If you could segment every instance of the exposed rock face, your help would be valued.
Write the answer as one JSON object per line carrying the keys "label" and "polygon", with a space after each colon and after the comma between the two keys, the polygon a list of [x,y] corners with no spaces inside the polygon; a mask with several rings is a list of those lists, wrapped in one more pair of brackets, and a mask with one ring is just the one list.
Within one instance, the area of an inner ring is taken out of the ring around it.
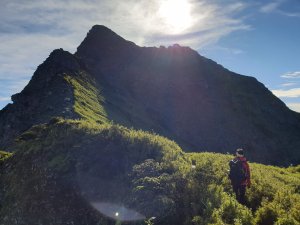
{"label": "exposed rock face", "polygon": [[[166,48],[141,48],[119,37],[113,32],[102,26],[94,26],[75,54],[85,62],[93,75],[103,87],[107,101],[130,117],[131,124],[136,127],[154,131],[174,139],[188,150],[197,151],[206,151],[229,152],[238,147],[244,147],[249,153],[251,159],[263,162],[276,163],[283,160],[299,162],[300,134],[300,115],[290,110],[266,88],[254,78],[240,75],[227,70],[216,63],[201,56],[196,52],[189,48],[176,45]],[[126,102],[122,102],[118,96],[126,97]],[[127,112],[129,107],[134,113]],[[138,117],[148,118],[142,121]],[[123,118],[119,122],[124,122]]]}
{"label": "exposed rock face", "polygon": [[12,98],[13,104],[8,104],[4,109],[0,111],[0,148],[8,148],[17,136],[34,125],[47,122],[53,117],[58,116],[62,116],[68,118],[76,118],[76,115],[73,110],[74,99],[73,96],[73,90],[69,84],[64,79],[64,74],[74,74],[80,67],[80,66],[73,55],[61,49],[53,51],[43,64],[38,67],[31,80],[21,93],[13,95]]}
{"label": "exposed rock face", "polygon": [[[251,160],[276,164],[295,163],[300,163],[300,115],[290,110],[266,88],[254,78],[240,75],[227,70],[216,63],[199,55],[195,50],[177,45],[166,48],[140,47],[131,42],[125,40],[104,26],[95,25],[90,31],[74,55],[56,50],[37,70],[28,86],[18,95],[13,97],[14,103],[1,111],[0,128],[0,147],[8,145],[14,137],[34,124],[46,122],[53,116],[61,116],[74,119],[77,115],[72,109],[73,102],[72,87],[68,86],[59,75],[65,73],[76,74],[76,71],[85,70],[94,78],[105,99],[103,106],[106,110],[108,119],[126,126],[147,130],[151,130],[174,140],[189,151],[202,151],[231,152],[236,148],[241,147],[245,148]],[[53,95],[46,95],[50,91]]]}

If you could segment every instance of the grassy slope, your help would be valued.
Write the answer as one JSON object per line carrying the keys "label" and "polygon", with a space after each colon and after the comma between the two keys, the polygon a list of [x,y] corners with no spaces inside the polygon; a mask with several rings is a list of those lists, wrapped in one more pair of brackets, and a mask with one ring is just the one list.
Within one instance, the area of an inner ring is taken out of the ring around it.
{"label": "grassy slope", "polygon": [[75,102],[73,107],[75,112],[81,117],[86,120],[93,122],[101,123],[108,122],[107,114],[103,106],[105,100],[96,86],[95,82],[86,72],[82,71],[79,76],[69,76],[67,75],[63,78],[73,87],[74,93]]}
{"label": "grassy slope", "polygon": [[[73,86],[75,100],[74,109],[83,119],[78,121],[54,119],[47,124],[36,126],[22,135],[15,147],[16,151],[12,156],[0,151],[0,175],[1,197],[0,224],[18,224],[18,221],[26,221],[31,224],[43,223],[48,224],[54,223],[95,224],[115,224],[111,220],[100,215],[89,204],[91,199],[119,202],[129,207],[134,208],[148,217],[156,216],[156,224],[275,224],[299,224],[300,198],[300,179],[299,166],[286,169],[251,163],[253,185],[247,192],[248,208],[238,204],[232,194],[227,175],[229,155],[206,153],[183,153],[176,143],[156,135],[111,124],[103,106],[104,100],[87,74],[82,73],[79,77],[66,76],[65,79]],[[191,168],[192,159],[196,161],[196,169]],[[139,224],[145,224],[142,220]]]}
{"label": "grassy slope", "polygon": [[[300,224],[300,219],[299,215],[300,207],[300,178],[299,167],[282,168],[254,163],[250,163],[252,175],[252,183],[251,188],[247,190],[247,205],[251,210],[252,215],[246,217],[251,223],[249,224],[260,224],[264,225],[269,224]],[[196,161],[198,165],[195,173],[202,178],[211,179],[213,183],[219,185],[226,193],[232,195],[233,195],[229,181],[227,178],[228,162],[232,156],[212,153],[194,153],[189,156]],[[214,211],[217,215],[221,214],[221,218],[227,219],[228,224],[233,224],[235,215],[239,215],[241,211],[234,209],[231,204],[233,200],[227,196],[221,204],[220,202],[220,210]],[[214,220],[218,225],[223,223],[216,218]],[[248,224],[248,222],[244,221],[240,223],[236,220],[236,224]],[[246,215],[240,217],[241,221]]]}
{"label": "grassy slope", "polygon": [[[44,224],[53,223],[55,218],[68,223],[83,224],[82,220],[75,220],[77,216],[81,216],[88,210],[93,211],[92,207],[83,202],[73,205],[68,203],[93,200],[101,201],[120,202],[127,205],[136,207],[141,204],[138,208],[143,214],[160,216],[161,211],[172,213],[168,206],[174,206],[174,201],[171,197],[161,193],[163,189],[167,194],[167,187],[175,174],[185,166],[183,154],[175,143],[161,137],[140,131],[135,131],[116,125],[103,124],[99,125],[93,125],[85,121],[63,121],[56,119],[49,124],[38,126],[23,134],[15,147],[16,151],[13,157],[6,161],[6,171],[1,176],[1,189],[6,191],[2,200],[3,206],[0,212],[1,224],[15,224],[12,220],[23,221],[34,225],[40,220]],[[150,166],[155,165],[154,171],[157,176],[146,180],[142,173],[149,173],[143,169]],[[90,219],[84,223],[95,224],[95,220],[103,220],[95,215],[91,215]],[[160,194],[150,189],[154,184],[160,190]],[[118,185],[109,190],[111,180]],[[97,194],[92,190],[97,186]],[[29,189],[32,185],[37,191]],[[104,221],[103,224],[109,224],[109,221]],[[151,197],[146,202],[145,197]],[[76,193],[81,196],[76,198]],[[69,192],[67,196],[63,194]],[[147,191],[147,195],[142,194]],[[157,208],[162,209],[157,212]]]}
{"label": "grassy slope", "polygon": [[[63,221],[65,217],[71,220],[66,222],[82,223],[82,211],[89,215],[84,217],[89,224],[97,224],[93,221],[103,221],[103,225],[111,222],[98,215],[84,199],[113,202],[120,202],[129,207],[134,208],[148,217],[157,216],[156,224],[274,224],[299,224],[300,196],[300,179],[299,166],[285,169],[281,168],[251,163],[253,185],[248,191],[248,208],[237,203],[234,198],[227,177],[228,161],[231,157],[227,155],[208,153],[184,153],[177,144],[162,137],[141,131],[137,131],[117,125],[105,124],[99,125],[84,121],[77,121],[54,119],[48,124],[35,127],[21,136],[17,145],[15,154],[4,161],[10,170],[0,176],[7,191],[1,201],[5,207],[1,207],[0,218],[7,216],[7,220],[2,220],[0,224],[14,224],[10,219],[15,218],[36,224],[27,217],[40,219],[45,223],[53,222],[53,218],[58,218]],[[45,211],[41,209],[41,202],[47,202]],[[192,159],[196,161],[196,169],[191,168]],[[38,189],[36,194],[32,189],[32,185]],[[49,198],[52,192],[57,197]],[[96,187],[97,193],[89,187]],[[70,196],[66,196],[63,192],[68,192]],[[69,206],[66,202],[74,203]],[[61,190],[60,184],[65,188]]]}
{"label": "grassy slope", "polygon": [[3,151],[0,150],[0,162],[1,162],[12,156],[12,153],[10,153]]}

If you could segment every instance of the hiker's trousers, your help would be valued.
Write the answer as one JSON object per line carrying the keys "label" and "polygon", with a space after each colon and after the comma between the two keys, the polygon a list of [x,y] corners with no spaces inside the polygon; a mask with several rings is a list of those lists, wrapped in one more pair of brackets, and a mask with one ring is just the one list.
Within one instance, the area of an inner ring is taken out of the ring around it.
{"label": "hiker's trousers", "polygon": [[245,204],[245,197],[246,189],[246,185],[234,184],[232,185],[233,189],[233,190],[236,196],[237,201],[242,204]]}

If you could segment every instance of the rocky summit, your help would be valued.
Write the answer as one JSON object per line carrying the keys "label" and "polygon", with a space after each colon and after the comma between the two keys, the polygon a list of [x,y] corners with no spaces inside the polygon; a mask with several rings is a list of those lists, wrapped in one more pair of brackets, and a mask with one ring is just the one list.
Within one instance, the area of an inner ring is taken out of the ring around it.
{"label": "rocky summit", "polygon": [[[12,96],[13,103],[6,106],[0,113],[0,225],[9,225],[191,225],[224,224],[260,225],[271,224],[300,224],[300,165],[285,168],[273,166],[300,162],[300,115],[290,110],[256,79],[231,72],[214,62],[199,55],[195,50],[175,44],[169,47],[140,47],[122,38],[106,27],[95,25],[73,55],[61,49],[56,50],[38,67],[31,80],[21,93]],[[252,185],[248,187],[245,201],[242,206],[235,198],[228,176],[229,163],[233,156],[224,153],[234,151],[238,146],[246,149],[247,159],[275,165],[269,166],[250,162]]]}
{"label": "rocky summit", "polygon": [[111,122],[125,126],[152,132],[166,137],[175,141],[187,152],[201,152],[205,151],[225,153],[232,152],[240,146],[246,150],[248,158],[252,161],[278,165],[287,165],[300,162],[300,114],[289,110],[284,103],[276,97],[261,83],[252,77],[240,75],[230,71],[215,62],[200,55],[189,47],[183,47],[177,44],[169,47],[140,47],[133,43],[124,39],[104,26],[94,25],[74,54],[68,52],[61,49],[54,50],[46,60],[38,67],[31,80],[21,93],[12,96],[13,103],[8,105],[0,111],[0,148],[12,152],[15,141],[21,134],[36,125],[47,123],[54,117],[60,117],[68,119],[83,119],[100,124]]}

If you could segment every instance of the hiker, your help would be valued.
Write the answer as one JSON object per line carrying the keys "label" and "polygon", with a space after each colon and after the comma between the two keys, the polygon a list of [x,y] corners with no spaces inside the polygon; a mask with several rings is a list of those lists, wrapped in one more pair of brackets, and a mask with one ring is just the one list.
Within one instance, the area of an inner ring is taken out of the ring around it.
{"label": "hiker", "polygon": [[229,178],[231,181],[232,187],[237,199],[241,204],[245,204],[245,197],[246,187],[250,187],[251,183],[250,178],[250,171],[249,166],[245,157],[244,158],[244,153],[243,149],[240,148],[236,150],[236,156],[234,159],[229,162],[230,169],[229,174]]}

